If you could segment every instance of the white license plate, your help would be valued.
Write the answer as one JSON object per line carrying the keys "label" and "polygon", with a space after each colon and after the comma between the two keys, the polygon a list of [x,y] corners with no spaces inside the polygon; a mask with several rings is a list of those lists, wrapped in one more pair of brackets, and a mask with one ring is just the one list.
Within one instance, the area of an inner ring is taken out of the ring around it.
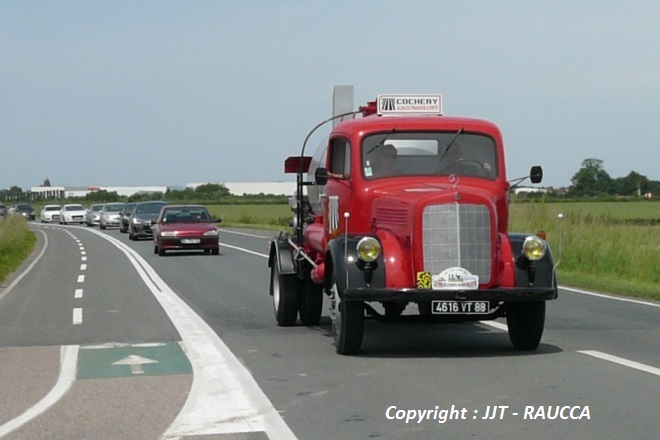
{"label": "white license plate", "polygon": [[184,244],[198,244],[200,243],[200,239],[181,239],[181,243]]}
{"label": "white license plate", "polygon": [[489,312],[489,301],[432,301],[432,314],[470,314],[487,315]]}

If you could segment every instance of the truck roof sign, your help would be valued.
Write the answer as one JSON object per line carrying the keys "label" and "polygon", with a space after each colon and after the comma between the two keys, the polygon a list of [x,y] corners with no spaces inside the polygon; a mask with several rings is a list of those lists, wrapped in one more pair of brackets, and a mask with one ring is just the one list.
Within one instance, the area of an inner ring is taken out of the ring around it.
{"label": "truck roof sign", "polygon": [[377,111],[379,116],[409,114],[425,114],[442,115],[442,102],[441,95],[378,95],[377,100]]}

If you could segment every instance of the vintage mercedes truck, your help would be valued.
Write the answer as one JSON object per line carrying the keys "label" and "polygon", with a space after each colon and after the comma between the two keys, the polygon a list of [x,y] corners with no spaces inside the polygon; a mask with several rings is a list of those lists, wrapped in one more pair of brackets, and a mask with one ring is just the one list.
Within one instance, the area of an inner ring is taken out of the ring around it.
{"label": "vintage mercedes truck", "polygon": [[[306,137],[301,154],[285,159],[285,172],[297,174],[297,191],[290,201],[292,210],[291,231],[283,231],[269,243],[270,290],[278,326],[294,326],[298,319],[306,326],[319,324],[325,294],[329,300],[333,335],[337,354],[355,354],[361,349],[366,318],[384,321],[412,319],[446,322],[506,318],[510,340],[517,350],[534,350],[539,345],[544,327],[547,300],[558,298],[554,261],[543,232],[531,234],[509,232],[509,193],[512,186],[526,179],[538,184],[542,178],[541,166],[532,166],[529,175],[511,181],[507,180],[502,133],[494,123],[479,119],[443,115],[441,95],[379,95],[376,100],[354,110],[338,112],[346,103],[335,103],[333,116],[317,125]],[[330,120],[335,123],[329,135],[313,156],[305,156],[306,145],[314,131]]]}

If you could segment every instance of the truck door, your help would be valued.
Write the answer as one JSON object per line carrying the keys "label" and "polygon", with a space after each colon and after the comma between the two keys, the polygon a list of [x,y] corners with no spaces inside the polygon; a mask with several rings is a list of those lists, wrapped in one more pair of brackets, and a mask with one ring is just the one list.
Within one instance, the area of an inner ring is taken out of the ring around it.
{"label": "truck door", "polygon": [[328,234],[331,238],[343,233],[345,230],[346,219],[344,217],[344,212],[350,212],[352,207],[351,156],[351,145],[349,140],[343,137],[338,137],[330,140],[328,154],[328,181],[325,187],[324,214],[324,226]]}

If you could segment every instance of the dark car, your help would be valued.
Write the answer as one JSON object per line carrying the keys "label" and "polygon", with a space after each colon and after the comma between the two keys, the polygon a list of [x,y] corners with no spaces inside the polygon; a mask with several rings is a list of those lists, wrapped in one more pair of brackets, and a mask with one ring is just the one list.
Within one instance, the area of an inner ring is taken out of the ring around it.
{"label": "dark car", "polygon": [[27,204],[17,204],[15,209],[15,213],[23,215],[23,216],[29,220],[33,220],[34,221],[36,217],[34,208],[31,205]]}
{"label": "dark car", "polygon": [[219,255],[218,229],[216,225],[221,219],[213,219],[206,208],[201,205],[168,205],[161,210],[157,220],[153,226],[154,253],[164,256],[168,250],[200,250],[215,255]]}
{"label": "dark car", "polygon": [[142,238],[152,238],[152,232],[151,225],[158,217],[158,215],[162,207],[168,205],[168,203],[163,201],[150,201],[146,202],[140,202],[135,205],[132,212],[131,211],[128,231],[130,240],[138,240]]}
{"label": "dark car", "polygon": [[7,213],[7,209],[5,205],[4,204],[0,204],[0,217],[4,217]]}
{"label": "dark car", "polygon": [[131,202],[125,204],[123,209],[119,212],[119,231],[122,233],[127,233],[129,228],[130,214],[132,213],[133,209],[136,204],[135,202]]}

